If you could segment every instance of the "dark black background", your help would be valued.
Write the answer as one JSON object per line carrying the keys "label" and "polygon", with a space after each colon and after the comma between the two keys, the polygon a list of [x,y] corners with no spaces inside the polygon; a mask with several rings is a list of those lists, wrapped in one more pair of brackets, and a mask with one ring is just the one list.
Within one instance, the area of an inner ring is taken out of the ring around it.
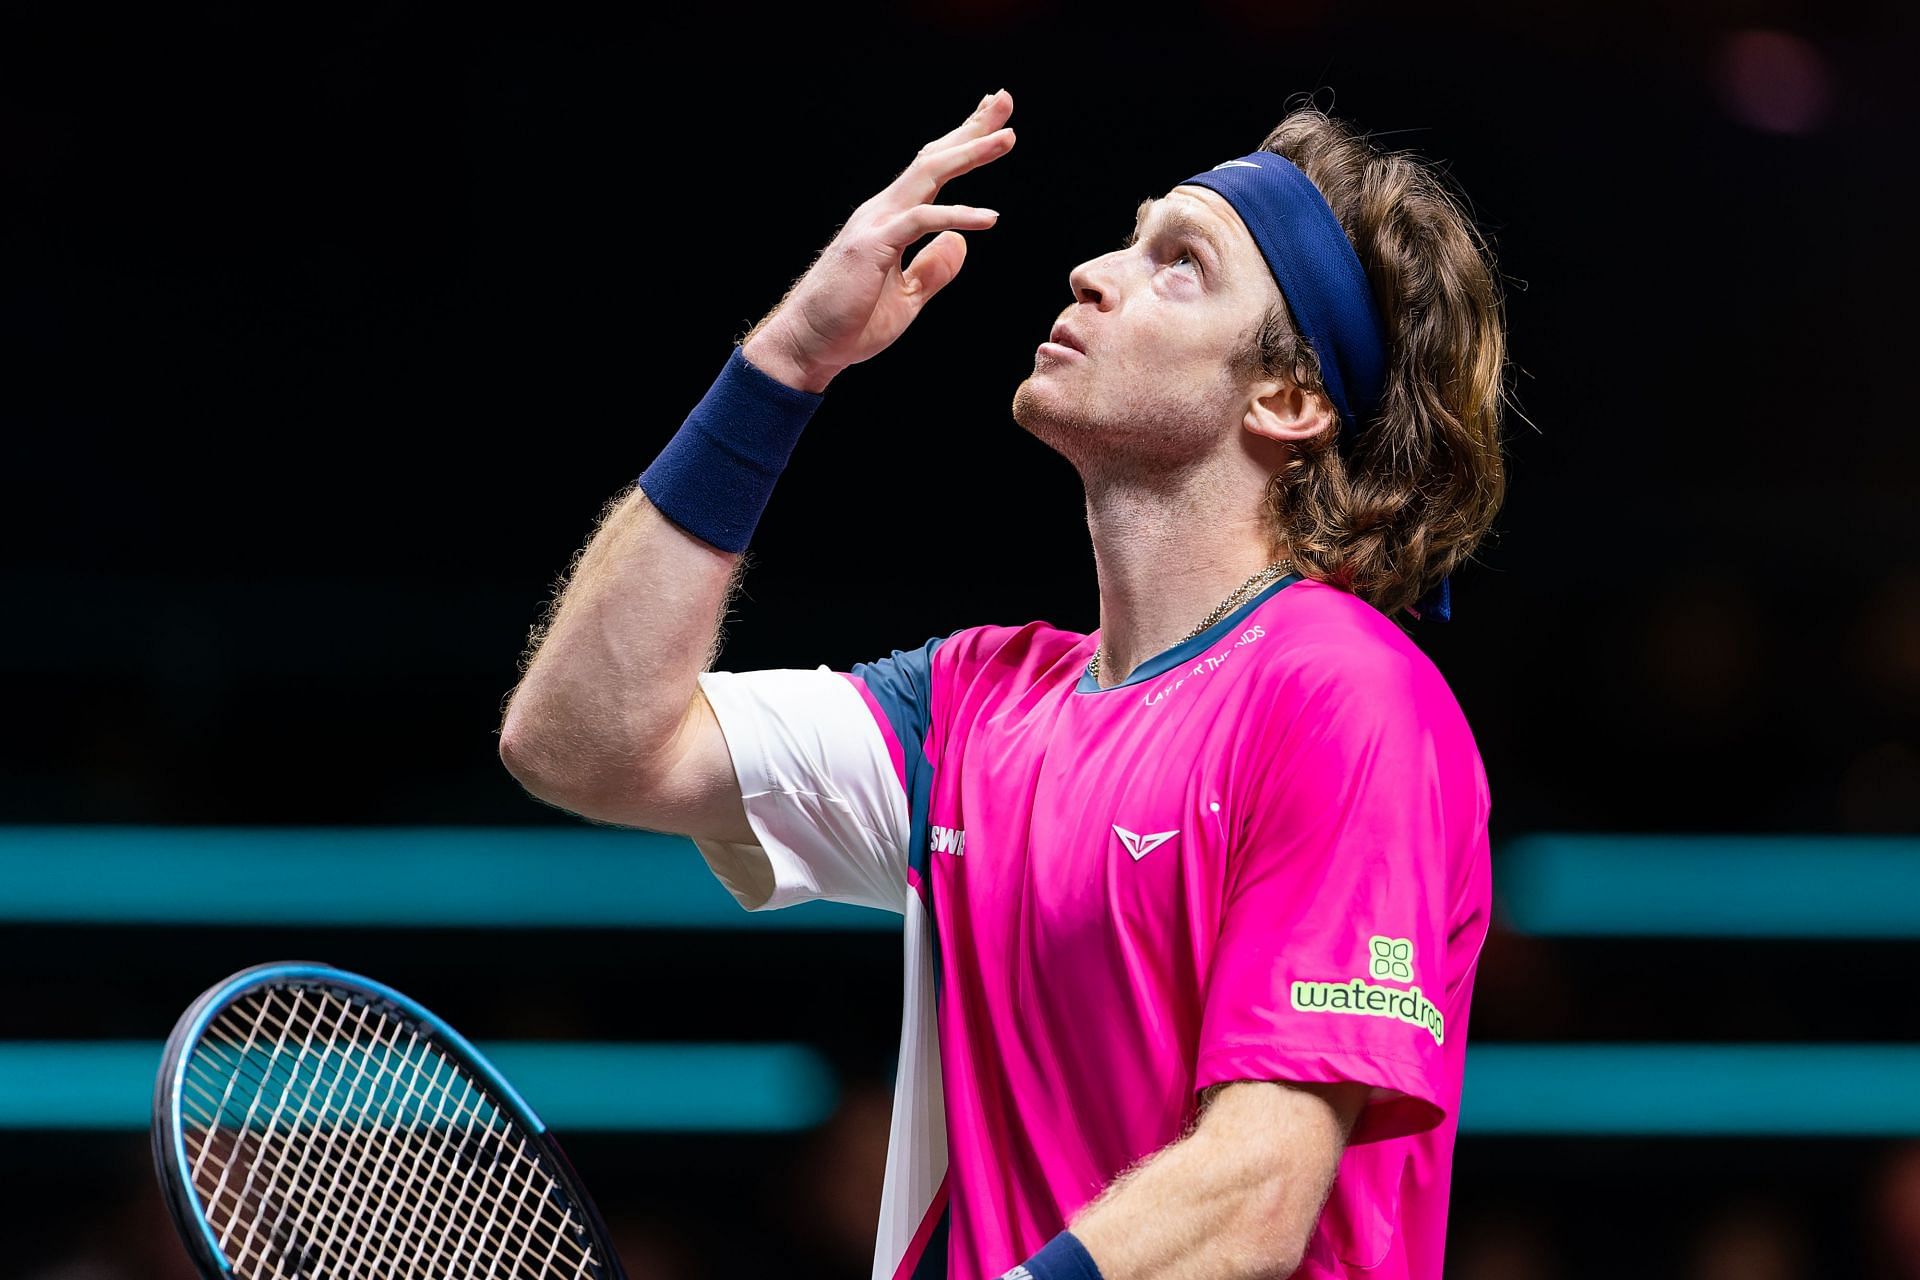
{"label": "dark black background", "polygon": [[[941,197],[1001,209],[956,280],[892,348],[835,381],[762,519],[721,667],[848,665],[978,622],[1097,626],[1097,599],[1077,477],[1007,412],[1080,262],[1119,245],[1137,202],[1256,144],[1299,96],[1446,167],[1494,244],[1507,295],[1512,371],[1508,500],[1476,563],[1453,577],[1455,620],[1415,630],[1465,708],[1489,770],[1498,843],[1522,831],[1913,833],[1920,825],[1920,539],[1913,522],[1920,452],[1906,395],[1913,301],[1913,10],[1853,4],[1438,8],[1203,4],[1150,8],[961,3],[609,13],[494,8],[213,6],[184,14],[25,5],[0,27],[0,346],[4,353],[0,818],[15,823],[558,823],[499,766],[495,734],[527,632],[600,507],[653,459],[743,335],[851,211],[997,86],[1012,91],[1016,148]],[[1830,1275],[1875,1265],[1874,1177],[1892,1149],[1873,1142],[1500,1140],[1466,1136],[1457,1155],[1452,1275],[1718,1275],[1712,1225],[1759,1196]],[[694,1038],[771,972],[816,976],[758,1036],[810,1036],[853,1078],[884,1084],[899,1027],[898,947],[892,937],[553,935],[555,972],[591,967],[575,1024],[606,1038]],[[1812,974],[1914,972],[1910,947],[1804,943],[1746,954],[1779,1019],[1766,1027],[1625,997],[1637,974],[1713,970],[1714,943],[1524,942],[1493,938],[1472,1021],[1477,1039],[1912,1038],[1912,1016],[1800,1006]],[[207,981],[267,955],[318,954],[407,986],[499,954],[497,935],[9,928],[0,948],[18,1000],[7,1037],[157,1037]],[[610,1210],[684,1242],[657,1274],[736,1275],[763,1255],[803,1269],[781,1179],[879,1179],[871,1147],[584,1137],[569,1147]],[[37,1170],[56,1135],[12,1136],[4,1176],[34,1213],[101,1221],[100,1195],[145,1195],[139,1142],[72,1137],[54,1175]],[[1735,89],[1743,32],[1786,32],[1823,70],[1827,97],[1798,132],[1767,126]],[[532,987],[448,1016],[479,1040],[537,1023]],[[1556,1026],[1499,960],[1554,976],[1594,1021]],[[32,1250],[34,1268],[102,1247],[146,1230],[158,1220]],[[107,999],[76,1000],[132,957],[143,971]],[[859,1248],[817,1260],[822,1275],[865,1272]],[[699,958],[656,982],[661,949]]]}

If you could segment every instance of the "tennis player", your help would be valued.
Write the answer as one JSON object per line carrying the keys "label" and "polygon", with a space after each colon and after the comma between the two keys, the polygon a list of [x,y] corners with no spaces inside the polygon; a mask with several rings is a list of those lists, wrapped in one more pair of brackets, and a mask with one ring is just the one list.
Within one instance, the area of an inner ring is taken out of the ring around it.
{"label": "tennis player", "polygon": [[873,1280],[1226,1280],[1230,1277],[1439,1277],[1474,970],[1490,921],[1489,788],[1472,733],[1444,678],[1394,615],[1446,616],[1448,577],[1486,533],[1502,498],[1503,305],[1486,245],[1431,169],[1406,154],[1385,154],[1312,106],[1289,113],[1257,150],[1210,165],[1144,204],[1125,244],[1072,270],[1072,296],[1011,402],[1014,420],[1074,464],[1082,480],[1098,575],[1100,629],[1083,635],[1042,622],[964,627],[853,667],[715,672],[721,623],[770,489],[833,378],[887,348],[963,266],[966,231],[993,227],[993,211],[935,201],[945,183],[1010,151],[1010,94],[990,96],[853,214],[780,304],[733,349],[708,393],[630,491],[613,500],[533,644],[502,728],[502,759],[534,796],[594,820],[689,835],[719,880],[748,911],[826,898],[904,915],[905,1009]]}

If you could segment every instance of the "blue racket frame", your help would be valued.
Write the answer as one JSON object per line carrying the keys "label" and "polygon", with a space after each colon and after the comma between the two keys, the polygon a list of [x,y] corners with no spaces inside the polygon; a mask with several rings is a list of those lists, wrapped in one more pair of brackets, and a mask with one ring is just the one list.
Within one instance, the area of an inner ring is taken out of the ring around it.
{"label": "blue racket frame", "polygon": [[150,1135],[156,1169],[169,1213],[194,1260],[209,1280],[227,1280],[234,1275],[195,1196],[181,1107],[187,1064],[209,1025],[223,1010],[251,992],[265,986],[306,983],[337,988],[386,1004],[421,1025],[494,1094],[502,1107],[534,1136],[553,1165],[554,1177],[580,1211],[604,1267],[605,1280],[627,1280],[598,1210],[555,1137],[511,1083],[458,1030],[414,999],[379,981],[317,961],[281,961],[256,965],[233,974],[201,994],[180,1017],[169,1036],[157,1075]]}

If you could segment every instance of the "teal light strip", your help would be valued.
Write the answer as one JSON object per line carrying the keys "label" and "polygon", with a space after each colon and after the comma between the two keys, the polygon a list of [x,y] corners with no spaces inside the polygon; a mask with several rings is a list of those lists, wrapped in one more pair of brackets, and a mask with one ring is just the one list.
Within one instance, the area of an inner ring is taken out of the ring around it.
{"label": "teal light strip", "polygon": [[1513,839],[1495,852],[1493,879],[1504,922],[1518,931],[1539,935],[1860,938],[1920,938],[1920,839],[1896,836],[1650,835],[1535,834]]}
{"label": "teal light strip", "polygon": [[[837,1103],[838,1083],[831,1066],[813,1049],[796,1044],[644,1044],[508,1042],[479,1047],[543,1120],[556,1131],[769,1132],[808,1129],[828,1118]],[[162,1050],[158,1043],[117,1042],[0,1042],[0,1129],[144,1129],[149,1125],[154,1087]]]}
{"label": "teal light strip", "polygon": [[686,837],[603,827],[337,827],[277,828],[74,825],[70,826],[0,826],[0,921],[89,924],[247,924],[333,926],[438,926],[877,930],[898,931],[903,917],[894,913],[823,901],[751,913],[733,899]]}
{"label": "teal light strip", "polygon": [[1461,1132],[1478,1134],[1886,1137],[1920,1135],[1920,1045],[1643,1044],[1631,1045],[1498,1044],[1469,1048],[1461,1111]]}
{"label": "teal light strip", "polygon": [[[1920,1045],[1665,1044],[1589,1045],[1505,1043],[1470,1047],[1459,1125],[1462,1134],[1562,1136],[1736,1136],[1879,1137],[1920,1135]],[[830,1065],[806,1046],[505,1043],[481,1047],[548,1124],[558,1131],[792,1131],[818,1125],[836,1106],[838,1083]],[[0,1043],[0,1129],[145,1129],[161,1046],[121,1042]]]}
{"label": "teal light strip", "polygon": [[[0,827],[0,921],[20,923],[566,927],[896,931],[896,914],[823,901],[762,913],[741,910],[686,837],[603,827],[166,827],[74,825]],[[1898,836],[1608,835],[1546,833],[1517,837],[1495,852],[1494,889],[1503,923],[1522,932],[1545,935],[1920,938],[1920,840]]]}

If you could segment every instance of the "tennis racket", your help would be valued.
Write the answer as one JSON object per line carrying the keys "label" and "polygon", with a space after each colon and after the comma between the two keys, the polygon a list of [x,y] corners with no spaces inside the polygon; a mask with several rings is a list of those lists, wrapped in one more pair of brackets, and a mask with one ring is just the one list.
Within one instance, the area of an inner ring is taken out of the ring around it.
{"label": "tennis racket", "polygon": [[151,1138],[164,1200],[189,1251],[207,1280],[626,1280],[597,1212],[558,1143],[512,1086],[454,1029],[412,999],[380,983],[319,963],[280,962],[243,969],[203,993],[180,1018],[167,1041],[156,1084]]}

